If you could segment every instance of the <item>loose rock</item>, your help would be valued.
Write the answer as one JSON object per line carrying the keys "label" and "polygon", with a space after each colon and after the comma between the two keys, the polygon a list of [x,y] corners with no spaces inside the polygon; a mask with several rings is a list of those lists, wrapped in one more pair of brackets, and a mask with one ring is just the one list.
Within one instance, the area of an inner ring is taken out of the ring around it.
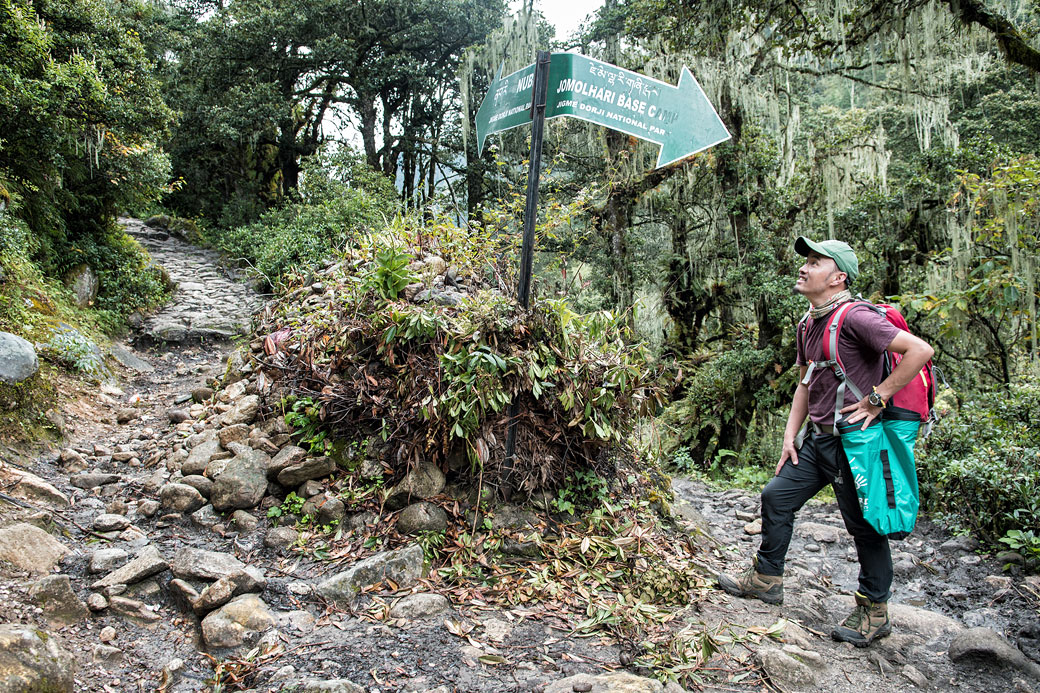
{"label": "loose rock", "polygon": [[236,570],[244,570],[246,566],[231,554],[192,548],[184,548],[176,554],[170,562],[170,568],[175,577],[185,580],[198,579],[213,581]]}
{"label": "loose rock", "polygon": [[975,627],[959,633],[953,638],[949,650],[949,658],[957,663],[970,658],[982,661],[997,662],[1016,669],[1040,680],[1040,666],[1028,659],[1020,650],[1009,643],[997,633],[991,629],[983,627]]}
{"label": "loose rock", "polygon": [[333,602],[346,602],[352,600],[362,588],[389,578],[401,588],[408,587],[417,581],[421,573],[423,562],[423,552],[421,547],[416,544],[398,551],[384,552],[360,561],[348,570],[337,574],[319,584],[316,589],[318,594]]}
{"label": "loose rock", "polygon": [[75,660],[60,645],[57,638],[35,627],[19,624],[2,624],[0,628],[0,679],[4,693],[37,693],[44,691],[51,693],[73,693],[75,689]]}
{"label": "loose rock", "polygon": [[158,548],[153,545],[148,545],[139,552],[132,561],[91,585],[91,589],[98,590],[120,584],[125,585],[134,584],[167,569],[168,565],[159,552]]}
{"label": "loose rock", "polygon": [[247,644],[255,643],[261,633],[274,625],[274,618],[263,601],[255,595],[247,594],[238,597],[207,616],[201,623],[203,639],[208,648],[232,648]]}
{"label": "loose rock", "polygon": [[33,376],[39,369],[38,357],[32,345],[24,339],[16,335],[6,332],[0,332],[0,382],[10,385],[14,385],[24,381]]}
{"label": "loose rock", "polygon": [[5,560],[19,568],[33,573],[44,574],[49,572],[70,550],[45,531],[33,525],[25,523],[19,523],[14,525],[0,529],[0,560]]}
{"label": "loose rock", "polygon": [[42,607],[45,617],[50,625],[55,628],[76,623],[87,618],[89,614],[87,607],[74,592],[71,585],[70,578],[66,575],[51,575],[43,578],[34,584],[30,591],[32,598]]}
{"label": "loose rock", "polygon": [[206,500],[197,488],[181,483],[171,483],[163,486],[160,490],[160,501],[163,509],[173,512],[182,513],[191,513],[205,505]]}

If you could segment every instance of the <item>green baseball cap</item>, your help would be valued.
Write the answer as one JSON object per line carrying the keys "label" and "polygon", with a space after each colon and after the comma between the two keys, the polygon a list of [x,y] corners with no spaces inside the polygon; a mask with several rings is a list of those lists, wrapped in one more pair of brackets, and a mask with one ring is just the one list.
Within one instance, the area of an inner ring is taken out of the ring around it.
{"label": "green baseball cap", "polygon": [[799,237],[794,244],[795,251],[802,256],[808,256],[811,250],[821,255],[833,259],[837,266],[838,270],[846,273],[848,282],[850,286],[858,276],[858,261],[854,251],[848,244],[840,240],[830,239],[818,242],[811,241],[805,237]]}

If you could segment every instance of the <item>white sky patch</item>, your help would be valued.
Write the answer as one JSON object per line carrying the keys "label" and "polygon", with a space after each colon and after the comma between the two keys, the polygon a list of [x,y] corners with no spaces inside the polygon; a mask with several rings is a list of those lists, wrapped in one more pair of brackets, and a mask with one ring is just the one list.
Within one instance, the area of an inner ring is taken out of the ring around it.
{"label": "white sky patch", "polygon": [[[556,27],[556,40],[562,40],[567,38],[577,30],[582,21],[605,4],[603,0],[535,0],[534,7],[545,15],[548,21]],[[509,5],[510,11],[515,12],[519,11],[523,4],[523,0],[510,0]]]}

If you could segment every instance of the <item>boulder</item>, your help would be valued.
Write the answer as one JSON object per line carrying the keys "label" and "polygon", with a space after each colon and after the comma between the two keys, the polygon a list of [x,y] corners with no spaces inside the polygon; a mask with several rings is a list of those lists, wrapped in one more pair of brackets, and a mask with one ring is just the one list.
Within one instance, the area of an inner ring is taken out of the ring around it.
{"label": "boulder", "polygon": [[492,528],[495,530],[510,529],[514,529],[518,530],[533,527],[538,523],[538,518],[532,511],[526,510],[514,505],[508,504],[501,504],[494,509],[494,514],[492,518]]}
{"label": "boulder", "polygon": [[444,595],[433,593],[417,593],[402,598],[390,608],[389,617],[397,619],[416,619],[434,616],[450,609],[450,602]]}
{"label": "boulder", "polygon": [[73,475],[70,479],[70,484],[75,487],[87,490],[100,486],[116,483],[121,480],[121,475],[96,472],[86,472]]}
{"label": "boulder", "polygon": [[109,610],[119,615],[141,624],[147,624],[154,623],[161,620],[161,616],[143,602],[137,599],[133,599],[120,596],[110,596]]}
{"label": "boulder", "polygon": [[220,421],[221,425],[226,427],[238,424],[251,424],[255,419],[259,409],[260,399],[258,395],[246,395],[235,402],[231,409],[230,409],[222,415]]}
{"label": "boulder", "polygon": [[171,483],[163,486],[159,491],[161,506],[168,511],[188,514],[197,510],[206,504],[206,500],[196,488],[182,483]]}
{"label": "boulder", "polygon": [[30,588],[30,594],[36,603],[42,608],[44,616],[51,627],[58,628],[84,620],[89,616],[89,612],[85,604],[81,601],[72,588],[69,576],[65,575],[48,575],[37,582]]}
{"label": "boulder", "polygon": [[299,537],[299,533],[291,527],[284,526],[273,528],[266,533],[263,542],[265,547],[278,551],[286,549],[295,543]]}
{"label": "boulder", "polygon": [[392,488],[388,495],[386,503],[387,507],[394,510],[401,509],[414,500],[425,500],[440,493],[445,487],[445,476],[438,466],[428,461],[423,461],[410,470],[400,482]]}
{"label": "boulder", "polygon": [[10,467],[0,468],[0,487],[5,488],[10,495],[30,502],[40,503],[57,508],[63,508],[69,505],[69,498],[52,485],[41,478],[28,472]]}
{"label": "boulder", "polygon": [[278,483],[289,488],[295,487],[307,480],[316,479],[330,475],[336,468],[336,464],[330,457],[306,458],[297,464],[287,467],[277,474]]}
{"label": "boulder", "polygon": [[157,547],[149,545],[139,551],[135,558],[125,565],[117,569],[91,585],[91,589],[98,590],[116,585],[130,585],[139,582],[168,568],[168,563],[162,558]]}
{"label": "boulder", "polygon": [[116,569],[125,563],[129,555],[126,550],[115,548],[107,548],[94,551],[91,555],[88,566],[88,572],[95,574],[107,573]]}
{"label": "boulder", "polygon": [[19,523],[0,529],[0,560],[5,560],[20,569],[39,574],[46,574],[69,552],[68,548],[44,530],[26,523]]}
{"label": "boulder", "polygon": [[211,388],[205,386],[196,388],[191,391],[191,397],[194,402],[199,403],[203,403],[208,401],[214,396],[214,390]]}
{"label": "boulder", "polygon": [[214,508],[219,511],[253,508],[260,503],[267,489],[267,455],[247,448],[230,460],[222,473],[216,477],[210,500]]}
{"label": "boulder", "polygon": [[421,574],[424,559],[422,548],[416,543],[404,549],[379,553],[357,563],[349,569],[333,576],[319,584],[316,589],[317,593],[332,602],[350,602],[364,587],[376,584],[385,579],[391,580],[403,589],[417,582]]}
{"label": "boulder", "polygon": [[170,568],[175,577],[185,580],[199,579],[210,581],[218,579],[237,570],[244,570],[246,566],[231,554],[192,548],[184,548],[179,551],[170,562]]}
{"label": "boulder", "polygon": [[306,458],[307,452],[303,449],[294,445],[287,445],[279,451],[270,462],[267,472],[269,478],[275,479],[281,471],[299,464]]}
{"label": "boulder", "polygon": [[57,638],[33,626],[18,624],[2,624],[0,628],[0,681],[4,693],[72,693],[77,689],[74,679],[75,661],[60,645]]}
{"label": "boulder", "polygon": [[212,612],[204,618],[201,625],[203,641],[208,648],[223,649],[255,644],[262,632],[274,626],[275,620],[265,603],[255,594],[247,594],[237,597],[217,610]]}
{"label": "boulder", "polygon": [[216,512],[212,505],[207,504],[191,514],[191,521],[193,525],[205,529],[211,529],[224,522],[224,518],[220,514]]}
{"label": "boulder", "polygon": [[203,433],[201,439],[193,445],[186,460],[181,465],[180,470],[184,476],[204,474],[211,460],[221,452],[221,444],[216,431],[209,429]]}
{"label": "boulder", "polygon": [[842,532],[837,527],[820,523],[810,522],[801,522],[796,524],[794,531],[797,535],[808,538],[817,543],[835,543],[839,541]]}
{"label": "boulder", "polygon": [[28,341],[16,335],[6,332],[0,332],[0,383],[11,385],[17,384],[26,380],[35,374],[39,368],[38,358],[34,348]]}
{"label": "boulder", "polygon": [[303,504],[302,513],[314,518],[314,524],[318,527],[341,523],[346,516],[346,508],[344,502],[333,496],[323,493],[312,496]]}
{"label": "boulder", "polygon": [[84,263],[80,263],[69,270],[64,277],[64,284],[73,292],[77,306],[86,308],[92,305],[96,298],[99,289],[100,283],[97,275],[90,266]]}
{"label": "boulder", "polygon": [[236,424],[231,426],[225,427],[220,429],[218,435],[220,444],[226,448],[228,447],[230,443],[242,441],[249,437],[250,427],[246,424]]}
{"label": "boulder", "polygon": [[214,483],[212,479],[201,475],[187,475],[182,478],[179,483],[193,487],[205,498],[211,497]]}
{"label": "boulder", "polygon": [[95,518],[93,525],[93,529],[98,532],[114,532],[121,531],[130,526],[130,520],[123,515],[110,513],[103,513]]}
{"label": "boulder", "polygon": [[398,518],[396,528],[399,533],[413,535],[425,532],[437,532],[444,531],[447,527],[447,513],[440,507],[426,501],[422,501],[408,506],[400,514]]}
{"label": "boulder", "polygon": [[808,665],[784,652],[775,648],[766,648],[758,652],[756,656],[760,665],[768,675],[770,680],[782,690],[804,690],[812,686],[815,681],[815,674]]}
{"label": "boulder", "polygon": [[694,505],[687,501],[677,498],[669,507],[670,514],[674,520],[693,534],[700,534],[709,537],[713,537],[708,521],[703,515]]}
{"label": "boulder", "polygon": [[950,659],[955,662],[969,661],[982,661],[999,663],[1004,666],[1013,668],[1040,680],[1040,665],[1033,662],[1020,650],[1012,645],[996,632],[987,627],[975,627],[960,632],[953,638],[948,651]]}
{"label": "boulder", "polygon": [[109,355],[120,364],[125,367],[142,374],[154,372],[155,368],[148,362],[141,358],[125,347],[117,343],[112,345],[109,349]]}
{"label": "boulder", "polygon": [[246,533],[254,530],[257,526],[259,521],[255,516],[243,510],[236,510],[231,517],[232,524],[239,533]]}

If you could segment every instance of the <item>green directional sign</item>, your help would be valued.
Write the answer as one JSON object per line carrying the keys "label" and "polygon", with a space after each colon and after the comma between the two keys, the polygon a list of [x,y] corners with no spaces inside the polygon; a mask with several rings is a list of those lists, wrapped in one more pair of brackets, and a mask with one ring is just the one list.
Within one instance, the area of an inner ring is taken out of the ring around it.
{"label": "green directional sign", "polygon": [[[662,145],[657,164],[659,168],[731,138],[728,131],[690,71],[683,67],[677,87],[585,56],[568,53],[558,53],[551,56],[545,114],[547,118],[570,116],[605,126]],[[480,151],[489,135],[531,122],[531,89],[534,78],[534,64],[504,77],[499,71],[478,111],[476,122]]]}

